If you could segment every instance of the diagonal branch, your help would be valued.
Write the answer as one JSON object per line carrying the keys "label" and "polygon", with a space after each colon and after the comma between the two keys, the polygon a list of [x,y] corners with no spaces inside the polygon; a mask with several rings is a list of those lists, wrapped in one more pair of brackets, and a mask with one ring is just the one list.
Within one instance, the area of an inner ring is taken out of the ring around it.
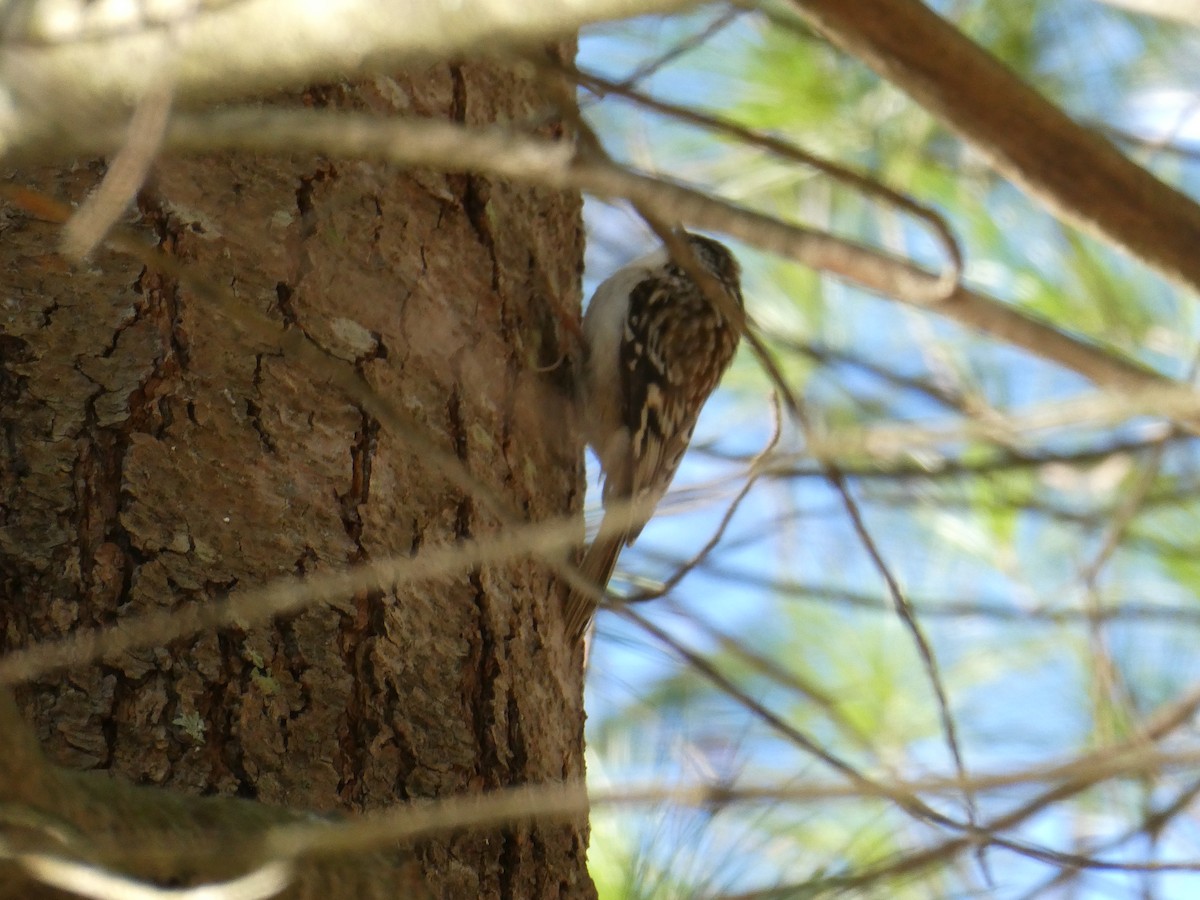
{"label": "diagonal branch", "polygon": [[[432,120],[386,119],[364,114],[322,111],[241,108],[174,117],[166,143],[173,151],[200,152],[229,149],[292,153],[306,151],[381,159],[400,165],[431,167],[446,171],[474,171],[552,187],[583,190],[601,197],[621,197],[667,218],[718,231],[834,276],[865,289],[938,314],[1072,370],[1104,387],[1123,390],[1169,383],[1153,371],[961,284],[944,297],[944,274],[934,274],[895,256],[810,228],[800,227],[708,196],[684,186],[634,172],[600,160],[580,160],[570,145],[499,128],[475,128]],[[115,145],[123,134],[117,130],[108,139]]]}
{"label": "diagonal branch", "polygon": [[1176,282],[1200,291],[1200,206],[1124,156],[1097,132],[1080,125],[924,4],[913,0],[792,0],[801,16],[835,45],[864,61],[881,76],[907,93],[984,154],[994,168],[1048,208],[1056,216],[1123,249]]}

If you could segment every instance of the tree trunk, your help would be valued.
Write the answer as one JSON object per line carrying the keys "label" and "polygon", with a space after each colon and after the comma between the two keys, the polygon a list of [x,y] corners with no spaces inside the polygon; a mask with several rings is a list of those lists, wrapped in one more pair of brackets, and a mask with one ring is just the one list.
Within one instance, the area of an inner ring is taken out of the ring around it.
{"label": "tree trunk", "polygon": [[[155,610],[203,603],[288,575],[327,571],[496,532],[502,524],[405,441],[292,357],[242,337],[201,298],[171,279],[105,250],[74,271],[55,256],[57,230],[10,209],[0,214],[0,263],[7,274],[0,330],[0,623],[7,650]],[[582,778],[581,663],[561,634],[562,586],[543,562],[521,559],[398,590],[347,597],[248,630],[226,629],[127,654],[22,685],[17,697],[52,760],[79,769],[105,769],[134,781],[192,793],[234,795],[301,810],[361,810],[512,785]],[[534,522],[578,512],[582,496],[580,439],[568,410],[575,345],[557,313],[577,314],[582,248],[579,197],[459,175],[400,171],[357,160],[225,157],[161,160],[139,201],[140,224],[185,265],[354,367],[470,472]],[[584,868],[586,821],[470,830],[423,841],[412,849],[432,895],[444,897],[586,897],[594,894]],[[536,84],[500,67],[473,64],[436,67],[359,86],[311,90],[305,103],[482,122],[537,115],[545,104]],[[95,162],[15,178],[60,199],[81,200],[104,172]]]}

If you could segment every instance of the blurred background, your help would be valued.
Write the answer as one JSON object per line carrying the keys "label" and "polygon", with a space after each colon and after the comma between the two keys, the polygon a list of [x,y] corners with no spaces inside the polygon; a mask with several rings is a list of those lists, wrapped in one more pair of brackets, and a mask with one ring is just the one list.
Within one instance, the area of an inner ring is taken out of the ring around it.
{"label": "blurred background", "polygon": [[[772,381],[746,346],[706,410],[673,490],[637,545],[622,555],[613,589],[649,601],[629,607],[665,631],[675,646],[613,612],[600,613],[592,646],[587,691],[589,785],[594,792],[646,787],[728,791],[700,808],[667,796],[648,808],[596,807],[590,861],[601,897],[1200,897],[1200,744],[1192,720],[1200,670],[1200,475],[1194,430],[1039,355],[730,240],[744,265],[746,305],[768,350],[804,409],[807,427],[782,414]],[[578,67],[631,91],[780,139],[935,210],[960,244],[967,286],[1089,345],[1093,354],[1136,362],[1181,384],[1193,381],[1198,355],[1196,300],[1129,256],[1055,218],[899,89],[770,4],[757,11],[722,7],[595,28],[581,35]],[[929,4],[1044,96],[1163,180],[1194,196],[1200,147],[1200,41],[1195,27],[1088,0],[948,0]],[[938,272],[945,255],[925,223],[868,189],[628,97],[593,85],[578,92],[584,114],[615,159],[783,220],[821,229]],[[587,289],[656,242],[628,208],[588,200]],[[972,826],[1001,841],[975,851]],[[659,598],[660,586],[690,564],[694,567]],[[922,812],[879,786],[919,797]],[[588,509],[600,503],[592,471]]]}

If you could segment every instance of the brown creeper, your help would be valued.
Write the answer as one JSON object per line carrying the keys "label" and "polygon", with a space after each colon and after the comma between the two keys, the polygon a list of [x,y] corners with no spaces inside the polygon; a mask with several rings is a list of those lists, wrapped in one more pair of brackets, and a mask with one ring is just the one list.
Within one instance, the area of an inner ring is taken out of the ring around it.
{"label": "brown creeper", "polygon": [[[729,303],[716,304],[663,248],[631,263],[605,280],[594,293],[582,322],[587,354],[583,391],[584,425],[587,441],[599,458],[603,474],[604,520],[580,567],[583,576],[599,591],[604,591],[622,547],[634,543],[670,484],[692,436],[699,413],[734,356],[740,335],[742,300],[739,263],[725,245],[699,234],[683,233],[693,255],[726,294]],[[573,640],[582,637],[596,607],[594,600],[582,591],[572,590],[565,611],[566,632]]]}

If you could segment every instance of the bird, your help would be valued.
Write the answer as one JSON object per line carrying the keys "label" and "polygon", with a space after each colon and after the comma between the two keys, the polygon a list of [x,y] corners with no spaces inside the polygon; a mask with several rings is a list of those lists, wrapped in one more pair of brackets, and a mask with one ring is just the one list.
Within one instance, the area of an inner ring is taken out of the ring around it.
{"label": "bird", "polygon": [[[604,518],[578,569],[593,591],[572,587],[564,611],[565,630],[572,642],[583,639],[596,608],[595,597],[605,590],[621,550],[635,542],[671,483],[692,436],[700,412],[735,356],[742,329],[744,304],[741,287],[741,267],[730,249],[716,239],[683,230],[679,235],[695,259],[685,267],[665,246],[624,266],[601,283],[591,298],[582,323],[585,358],[582,379],[582,421],[586,439],[601,464]],[[686,271],[697,262],[711,279],[707,290]]]}

